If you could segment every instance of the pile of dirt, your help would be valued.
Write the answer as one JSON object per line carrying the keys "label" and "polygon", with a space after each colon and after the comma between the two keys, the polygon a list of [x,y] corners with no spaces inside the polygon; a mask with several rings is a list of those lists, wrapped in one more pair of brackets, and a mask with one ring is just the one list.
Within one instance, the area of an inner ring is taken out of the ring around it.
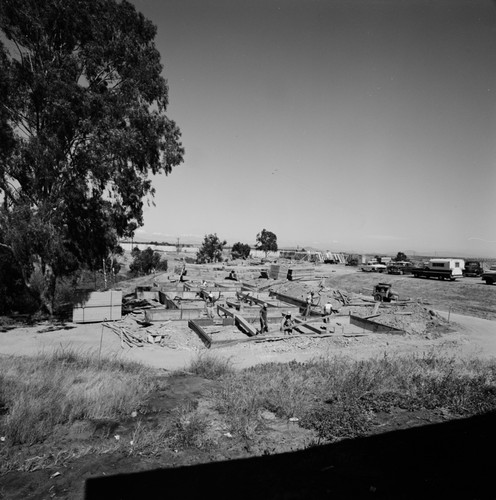
{"label": "pile of dirt", "polygon": [[447,320],[442,317],[434,311],[419,303],[413,302],[405,306],[391,305],[380,310],[380,316],[374,319],[382,324],[402,330],[409,334],[416,335],[426,335],[434,337],[446,332],[450,329]]}

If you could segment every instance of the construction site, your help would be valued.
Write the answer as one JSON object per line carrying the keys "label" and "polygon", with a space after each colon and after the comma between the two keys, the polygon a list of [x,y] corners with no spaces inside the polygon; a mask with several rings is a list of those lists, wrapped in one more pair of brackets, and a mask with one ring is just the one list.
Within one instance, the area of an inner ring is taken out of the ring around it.
{"label": "construction site", "polygon": [[[102,324],[107,332],[116,337],[123,351],[141,349],[159,351],[170,350],[200,353],[209,350],[231,354],[261,350],[273,353],[307,350],[310,355],[334,345],[347,345],[351,342],[365,342],[370,335],[381,334],[398,337],[433,338],[448,330],[448,323],[422,299],[395,295],[393,300],[375,295],[373,289],[353,292],[333,285],[335,276],[346,269],[344,265],[331,266],[316,262],[304,262],[295,259],[283,264],[207,264],[186,264],[179,259],[171,271],[139,279],[141,284],[134,286],[131,282],[121,290],[93,292],[73,310],[73,323]],[[289,314],[292,321],[291,332],[283,332],[282,322]],[[261,310],[265,307],[267,329],[261,327]],[[325,314],[324,307],[328,303],[331,314]]]}

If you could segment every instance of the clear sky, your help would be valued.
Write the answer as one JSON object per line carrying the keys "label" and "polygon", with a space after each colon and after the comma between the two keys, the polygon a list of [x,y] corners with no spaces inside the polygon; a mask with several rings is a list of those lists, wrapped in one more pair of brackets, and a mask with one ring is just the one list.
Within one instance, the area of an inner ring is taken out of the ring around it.
{"label": "clear sky", "polygon": [[146,209],[144,226],[135,238],[199,243],[208,232],[232,243],[239,241],[254,245],[256,234],[264,228],[277,234],[279,246],[310,246],[324,250],[372,252],[420,252],[496,256],[496,4],[489,0],[133,0],[134,5],[159,28],[156,43],[161,54],[170,92],[169,116],[181,127],[186,160],[168,176],[154,177],[155,205]]}

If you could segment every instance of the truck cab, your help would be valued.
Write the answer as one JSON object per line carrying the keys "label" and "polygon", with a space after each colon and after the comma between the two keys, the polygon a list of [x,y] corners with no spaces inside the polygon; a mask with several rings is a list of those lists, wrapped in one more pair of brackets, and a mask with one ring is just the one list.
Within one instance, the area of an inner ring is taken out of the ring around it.
{"label": "truck cab", "polygon": [[480,261],[466,261],[465,264],[465,268],[463,274],[464,276],[468,277],[472,276],[473,277],[481,276],[484,272]]}
{"label": "truck cab", "polygon": [[414,267],[412,263],[407,261],[395,261],[387,265],[387,273],[390,274],[397,274],[401,275],[411,273],[411,269]]}

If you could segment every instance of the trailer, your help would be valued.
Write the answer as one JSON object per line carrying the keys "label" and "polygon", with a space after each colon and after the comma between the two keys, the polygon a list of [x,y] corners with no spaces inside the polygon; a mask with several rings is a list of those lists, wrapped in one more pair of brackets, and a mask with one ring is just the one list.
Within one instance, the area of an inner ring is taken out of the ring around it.
{"label": "trailer", "polygon": [[410,269],[414,277],[423,278],[436,278],[440,280],[448,280],[453,281],[459,277],[463,277],[464,265],[464,259],[452,259],[444,258],[442,259],[431,259],[425,263],[423,267],[417,267]]}

